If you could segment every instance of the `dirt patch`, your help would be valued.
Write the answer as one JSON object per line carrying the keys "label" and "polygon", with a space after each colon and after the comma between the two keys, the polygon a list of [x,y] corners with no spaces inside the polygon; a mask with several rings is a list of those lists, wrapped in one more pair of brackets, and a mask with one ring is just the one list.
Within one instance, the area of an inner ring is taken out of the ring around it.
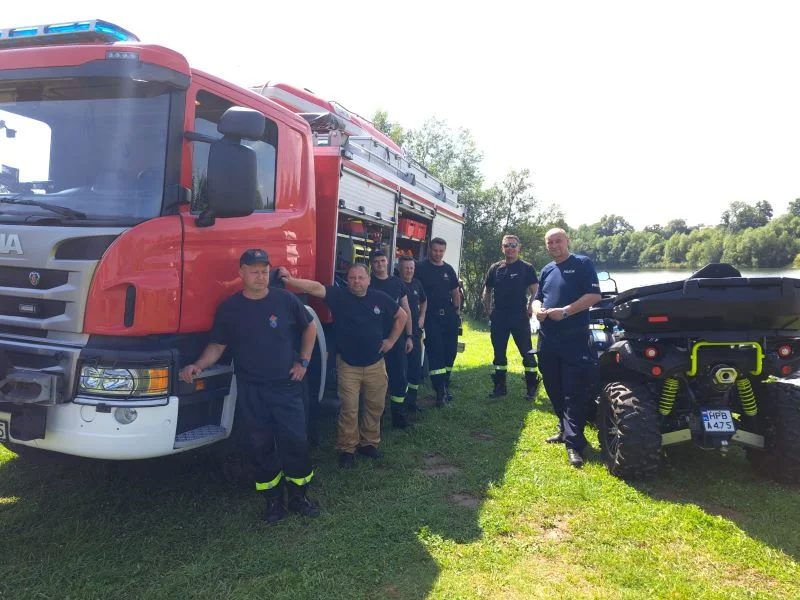
{"label": "dirt patch", "polygon": [[441,465],[445,462],[443,456],[437,453],[425,453],[422,461],[425,466]]}
{"label": "dirt patch", "polygon": [[480,505],[481,500],[480,498],[468,493],[464,492],[456,492],[458,493],[451,494],[449,498],[454,504],[465,507],[471,508],[475,508]]}
{"label": "dirt patch", "polygon": [[393,599],[402,597],[401,593],[395,586],[391,585],[386,585],[381,588],[378,593],[375,597],[381,599],[388,598]]}
{"label": "dirt patch", "polygon": [[422,469],[422,473],[428,476],[447,476],[456,474],[460,472],[460,469],[451,465],[442,464],[438,465],[435,465]]}
{"label": "dirt patch", "polygon": [[570,537],[569,529],[566,517],[559,517],[552,522],[544,525],[543,537],[548,540],[552,541],[561,542]]}
{"label": "dirt patch", "polygon": [[480,431],[470,434],[470,438],[483,441],[490,441],[495,439],[493,434],[489,431],[485,430],[484,431]]}
{"label": "dirt patch", "polygon": [[436,406],[436,399],[434,395],[430,395],[423,398],[417,400],[420,406],[428,408]]}

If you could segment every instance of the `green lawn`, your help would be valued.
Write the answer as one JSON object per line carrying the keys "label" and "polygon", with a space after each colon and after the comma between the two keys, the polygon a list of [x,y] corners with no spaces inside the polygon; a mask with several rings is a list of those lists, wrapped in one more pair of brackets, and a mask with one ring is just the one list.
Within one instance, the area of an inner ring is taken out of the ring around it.
{"label": "green lawn", "polygon": [[587,433],[595,449],[587,452],[588,464],[579,472],[568,465],[563,447],[542,442],[556,425],[543,394],[535,404],[525,400],[520,359],[511,345],[510,395],[501,401],[488,400],[491,349],[486,331],[466,330],[467,351],[459,356],[454,379],[455,403],[444,409],[430,408],[412,431],[386,433],[382,449],[386,457],[377,463],[361,460],[354,472],[337,470],[333,422],[324,423],[322,445],[313,453],[318,472],[312,493],[324,510],[315,522],[290,518],[274,528],[260,522],[262,504],[249,479],[233,477],[212,450],[137,464],[77,460],[35,465],[0,449],[0,598],[276,598],[280,599],[483,598],[800,598],[800,489],[762,481],[751,472],[742,452],[733,449],[727,456],[684,447],[671,451],[657,480],[632,486],[608,475],[598,457],[595,431]]}

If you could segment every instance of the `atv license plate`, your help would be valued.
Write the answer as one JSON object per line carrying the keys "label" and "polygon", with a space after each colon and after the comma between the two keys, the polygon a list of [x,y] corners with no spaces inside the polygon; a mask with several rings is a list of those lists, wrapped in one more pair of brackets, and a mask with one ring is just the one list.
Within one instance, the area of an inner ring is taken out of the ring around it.
{"label": "atv license plate", "polygon": [[730,410],[704,410],[702,413],[703,424],[706,432],[726,433],[735,431],[734,423],[731,414]]}
{"label": "atv license plate", "polygon": [[8,422],[4,420],[0,420],[0,441],[8,441]]}

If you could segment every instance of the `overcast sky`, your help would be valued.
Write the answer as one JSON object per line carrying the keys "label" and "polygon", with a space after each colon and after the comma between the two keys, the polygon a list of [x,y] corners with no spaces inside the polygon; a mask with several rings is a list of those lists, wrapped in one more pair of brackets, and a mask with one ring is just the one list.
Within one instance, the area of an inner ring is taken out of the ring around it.
{"label": "overcast sky", "polygon": [[192,65],[242,85],[281,81],[308,88],[369,118],[380,107],[405,127],[416,127],[434,115],[471,130],[485,157],[482,169],[488,184],[501,179],[508,169],[530,168],[535,194],[543,204],[559,204],[571,225],[596,221],[605,213],[621,214],[637,227],[681,217],[692,223],[716,224],[729,202],[769,200],[779,215],[800,192],[800,124],[797,34],[800,29],[800,3],[760,1],[510,2],[495,0],[471,9],[467,2],[391,2],[171,3],[41,0],[32,1],[4,0],[0,28],[100,17],[135,32],[144,41],[168,46],[184,54]]}

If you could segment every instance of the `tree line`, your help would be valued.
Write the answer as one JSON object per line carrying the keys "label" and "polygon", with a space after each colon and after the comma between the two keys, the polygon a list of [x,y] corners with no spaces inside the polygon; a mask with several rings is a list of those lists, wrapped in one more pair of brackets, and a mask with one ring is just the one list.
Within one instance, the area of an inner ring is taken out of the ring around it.
{"label": "tree line", "polygon": [[786,214],[773,218],[773,209],[769,202],[761,201],[751,204],[735,201],[721,214],[719,224],[688,226],[684,219],[674,219],[664,224],[654,224],[637,231],[622,215],[606,214],[596,223],[570,227],[558,205],[543,206],[535,197],[529,169],[509,170],[502,181],[487,186],[480,169],[483,156],[469,130],[464,128],[451,128],[445,120],[434,117],[425,122],[419,129],[408,129],[390,121],[387,111],[378,110],[373,117],[374,124],[407,151],[409,157],[459,192],[459,201],[466,208],[460,275],[464,282],[468,310],[472,317],[482,317],[481,294],[485,275],[490,265],[501,258],[500,245],[503,233],[511,232],[520,237],[523,257],[539,269],[550,260],[544,248],[543,235],[550,227],[562,227],[569,233],[573,250],[591,257],[599,268],[692,268],[715,262],[728,262],[738,267],[753,268],[800,266],[800,198],[790,202]]}

